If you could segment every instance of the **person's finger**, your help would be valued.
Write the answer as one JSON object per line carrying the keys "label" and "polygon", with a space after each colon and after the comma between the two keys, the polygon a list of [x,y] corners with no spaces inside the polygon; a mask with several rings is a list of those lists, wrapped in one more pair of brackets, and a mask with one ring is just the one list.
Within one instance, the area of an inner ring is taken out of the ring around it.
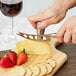
{"label": "person's finger", "polygon": [[64,42],[66,43],[70,43],[72,38],[72,34],[70,30],[71,29],[67,29],[64,35]]}
{"label": "person's finger", "polygon": [[32,21],[28,18],[29,21],[36,30],[36,22]]}
{"label": "person's finger", "polygon": [[28,19],[35,22],[39,22],[40,20],[40,22],[44,20],[45,20],[45,16],[44,13],[39,13],[32,16],[29,16]]}
{"label": "person's finger", "polygon": [[32,16],[29,16],[28,19],[34,28],[36,28],[36,23],[39,22],[43,21],[44,19],[44,21],[48,18],[49,18],[47,15],[41,14],[40,13]]}
{"label": "person's finger", "polygon": [[72,37],[71,40],[67,43],[72,43]]}
{"label": "person's finger", "polygon": [[48,24],[49,26],[52,22],[51,23],[49,18],[48,20],[45,20],[39,23],[41,24],[38,25],[38,29],[43,29],[47,27],[48,27]]}
{"label": "person's finger", "polygon": [[34,28],[36,29],[36,23],[42,21],[44,19],[42,14],[35,14],[37,15],[29,16],[28,19]]}
{"label": "person's finger", "polygon": [[64,25],[62,25],[60,29],[58,31],[56,35],[57,38],[59,42],[64,42],[64,41],[63,38],[64,40],[64,35],[66,31],[66,26]]}
{"label": "person's finger", "polygon": [[51,16],[50,18],[41,22],[40,23],[38,26],[39,29],[43,29],[47,27],[52,24],[56,24],[58,22],[56,16]]}
{"label": "person's finger", "polygon": [[75,30],[72,34],[72,43],[76,44],[76,33]]}

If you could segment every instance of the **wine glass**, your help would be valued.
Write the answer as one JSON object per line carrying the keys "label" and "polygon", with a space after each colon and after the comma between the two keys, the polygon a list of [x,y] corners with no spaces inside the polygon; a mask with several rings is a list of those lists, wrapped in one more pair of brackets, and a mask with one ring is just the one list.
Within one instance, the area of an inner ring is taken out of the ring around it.
{"label": "wine glass", "polygon": [[15,38],[14,34],[13,33],[14,21],[13,17],[19,14],[21,10],[22,6],[22,0],[1,0],[1,12],[6,16],[10,17],[12,20],[12,27],[11,32],[9,37],[14,38]]}
{"label": "wine glass", "polygon": [[[11,29],[12,27],[10,34],[8,34],[8,38],[7,38],[9,42],[11,42],[9,41],[16,42],[13,40],[16,40],[16,36],[15,35],[13,27],[14,29],[14,17],[18,15],[20,12],[22,8],[23,2],[23,0],[0,0],[1,4],[1,12],[6,16],[11,18],[12,22],[11,26],[12,24]],[[10,29],[9,28],[9,30],[10,30]]]}

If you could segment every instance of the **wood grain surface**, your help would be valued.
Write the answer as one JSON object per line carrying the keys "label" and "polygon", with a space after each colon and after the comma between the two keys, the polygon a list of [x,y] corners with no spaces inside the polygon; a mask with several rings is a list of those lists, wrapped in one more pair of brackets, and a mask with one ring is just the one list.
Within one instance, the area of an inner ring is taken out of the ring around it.
{"label": "wood grain surface", "polygon": [[76,76],[76,44],[68,44],[64,43],[62,44],[58,46],[57,45],[57,49],[62,50],[60,51],[65,52],[68,56],[68,61],[61,67],[59,71],[57,71],[57,74],[56,72],[54,76]]}
{"label": "wood grain surface", "polygon": [[[50,76],[51,76],[56,72],[57,72],[58,69],[64,64],[67,59],[67,55],[64,53],[59,51],[54,47],[57,46],[59,44],[56,39],[52,39],[51,41],[51,45],[53,52],[53,57],[52,58],[56,60],[57,64],[56,67],[51,74],[47,75]],[[40,60],[42,60],[51,56],[47,55],[43,56],[38,55],[40,56],[32,55],[34,56],[30,55],[28,61],[24,64],[21,66],[25,68],[26,67],[30,65],[32,61],[32,64],[34,64],[38,62]],[[1,53],[0,54],[3,55],[1,54],[6,52],[3,52]],[[5,71],[7,71],[6,69]],[[14,74],[13,73],[13,75],[14,75]],[[2,76],[2,75],[1,74],[1,76]],[[58,76],[59,76],[59,75],[58,74]]]}
{"label": "wood grain surface", "polygon": [[[68,61],[56,72],[54,76],[76,76],[76,45],[72,44],[67,44],[63,43],[63,44],[57,46],[57,49],[61,50],[61,51],[66,53],[68,56]],[[0,56],[4,54],[6,52],[1,51],[0,54]]]}

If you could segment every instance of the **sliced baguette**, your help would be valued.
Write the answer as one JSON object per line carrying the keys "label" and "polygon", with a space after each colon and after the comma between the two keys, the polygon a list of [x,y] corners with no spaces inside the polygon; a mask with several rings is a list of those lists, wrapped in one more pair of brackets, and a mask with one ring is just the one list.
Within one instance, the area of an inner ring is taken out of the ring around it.
{"label": "sliced baguette", "polygon": [[30,68],[32,72],[32,76],[39,76],[40,72],[40,69],[38,65],[34,65],[29,67]]}
{"label": "sliced baguette", "polygon": [[32,70],[31,72],[30,68],[25,68],[25,75],[23,76],[32,76]]}
{"label": "sliced baguette", "polygon": [[55,68],[56,66],[56,61],[53,59],[46,59],[46,62],[50,64],[51,64],[52,68]]}
{"label": "sliced baguette", "polygon": [[43,76],[46,75],[47,71],[48,71],[46,66],[44,65],[46,64],[40,63],[36,64],[40,67],[40,72],[39,76]]}

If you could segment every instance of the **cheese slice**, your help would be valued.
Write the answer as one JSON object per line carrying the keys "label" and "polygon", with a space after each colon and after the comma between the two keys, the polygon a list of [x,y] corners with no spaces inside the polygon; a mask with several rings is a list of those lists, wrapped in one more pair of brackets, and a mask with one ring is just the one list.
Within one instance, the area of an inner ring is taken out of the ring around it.
{"label": "cheese slice", "polygon": [[17,53],[21,52],[24,48],[25,49],[27,54],[50,54],[51,56],[52,52],[51,47],[49,43],[47,41],[45,42],[40,41],[28,40],[23,40],[25,41],[21,41],[16,44],[16,51],[15,49],[16,53]]}

